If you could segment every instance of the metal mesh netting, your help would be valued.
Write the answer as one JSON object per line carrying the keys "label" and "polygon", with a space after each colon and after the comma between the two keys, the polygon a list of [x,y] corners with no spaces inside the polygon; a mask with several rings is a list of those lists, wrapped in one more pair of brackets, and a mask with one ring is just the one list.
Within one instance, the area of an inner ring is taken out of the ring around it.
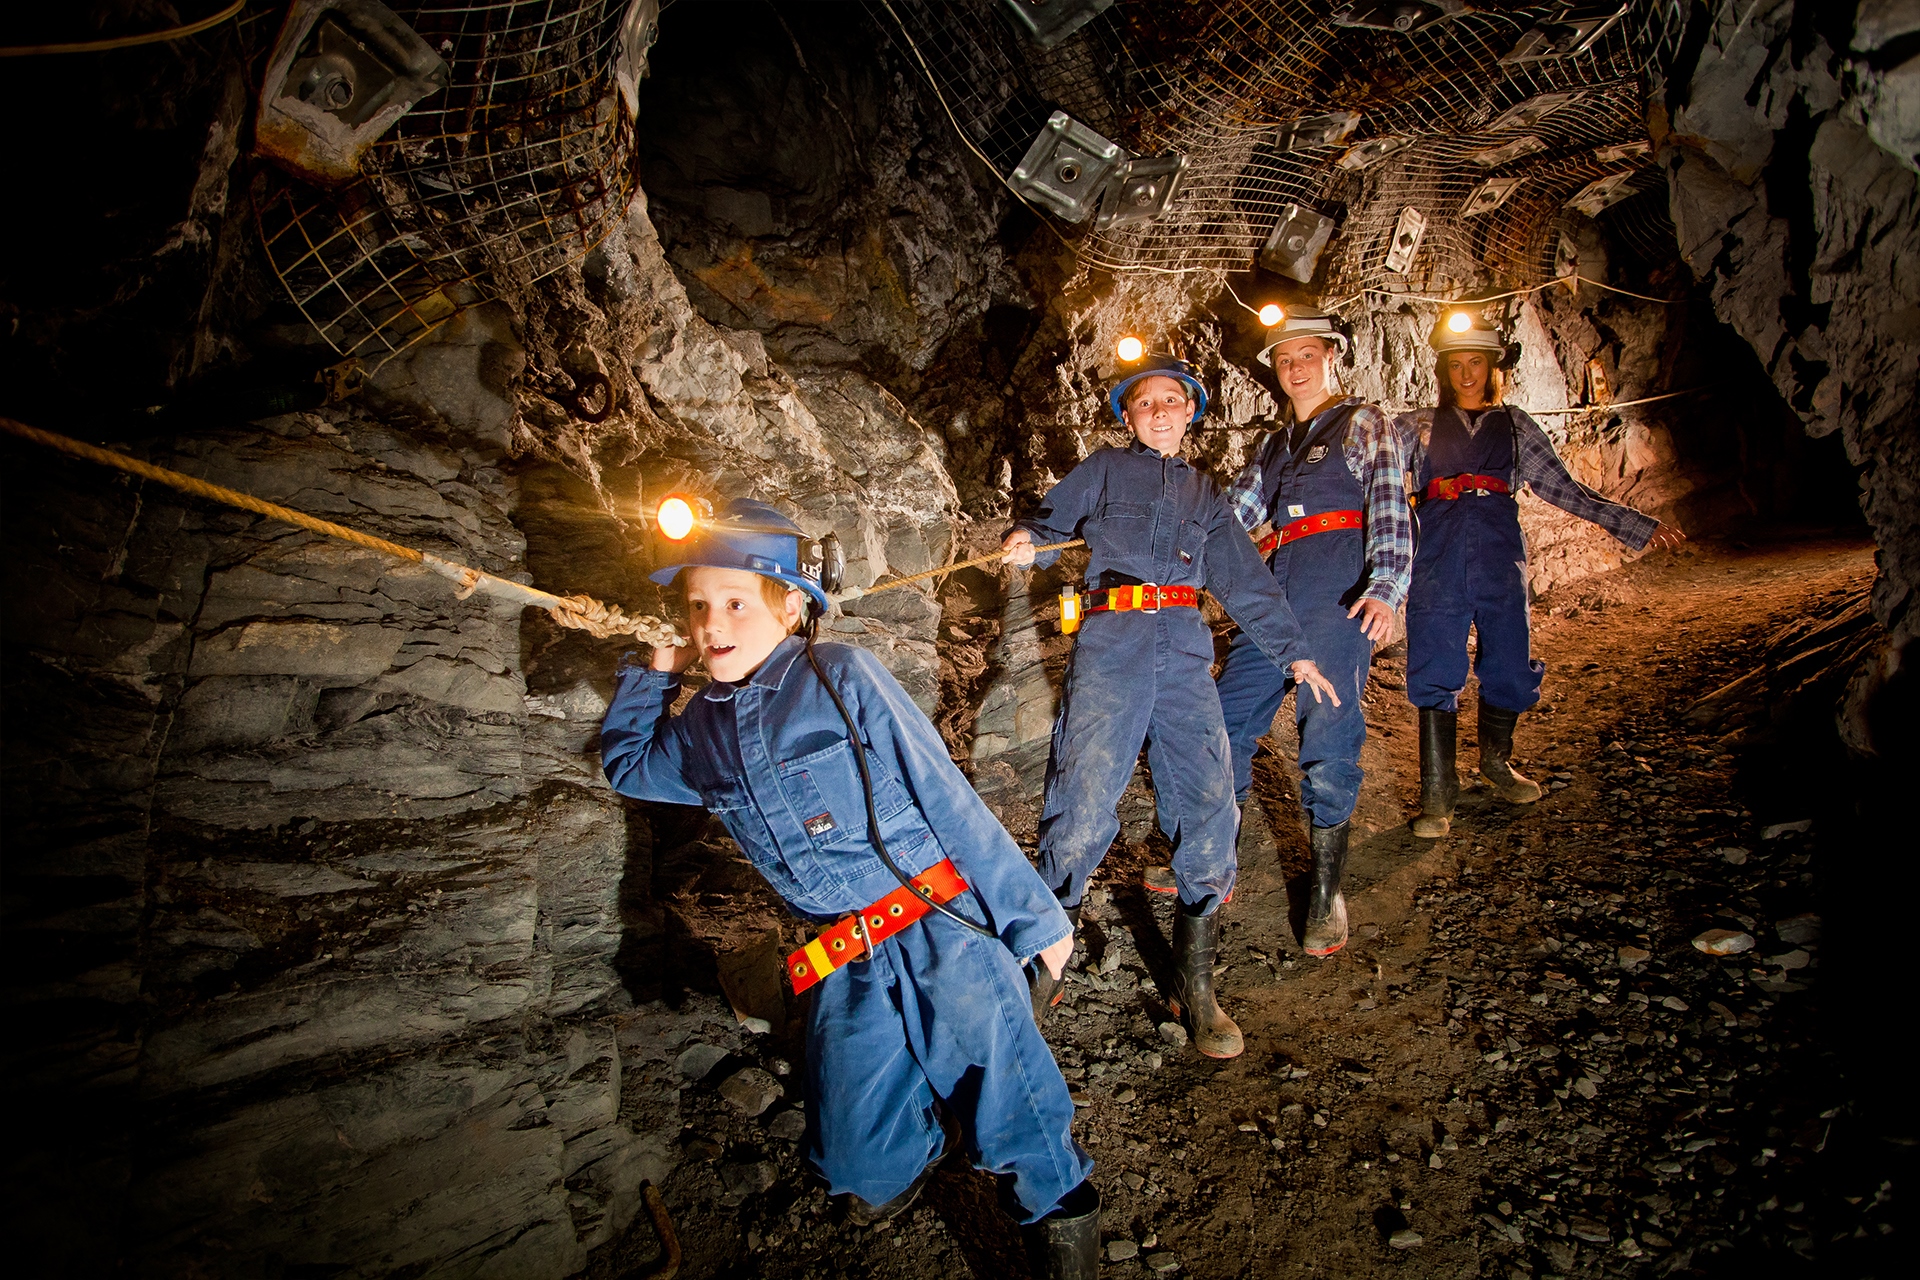
{"label": "metal mesh netting", "polygon": [[[1114,270],[1246,271],[1290,203],[1332,216],[1338,228],[1321,261],[1315,287],[1334,297],[1365,290],[1444,291],[1494,281],[1521,286],[1552,278],[1566,203],[1596,181],[1619,174],[1622,191],[1651,163],[1644,120],[1646,78],[1672,51],[1686,14],[1678,0],[1633,0],[1584,52],[1538,61],[1503,61],[1538,23],[1566,16],[1571,4],[1522,4],[1458,16],[1411,33],[1335,27],[1322,0],[1121,0],[1049,50],[1018,36],[1000,12],[1002,0],[869,0],[869,7],[924,70],[963,135],[1003,177],[1011,173],[1053,108],[1061,109],[1140,156],[1179,150],[1190,158],[1185,180],[1166,215],[1150,222],[1100,231],[1086,224],[1065,229],[1086,264]],[[1418,250],[1404,271],[1388,271],[1387,250],[1402,210],[1411,206],[1427,220]],[[1357,126],[1333,143],[1293,137],[1293,122],[1341,112],[1358,113]],[[1488,180],[1518,179],[1498,201]]]}
{"label": "metal mesh netting", "polygon": [[634,188],[633,125],[616,92],[614,73],[628,0],[525,3],[430,2],[395,10],[448,65],[449,84],[408,111],[365,155],[358,180],[329,192],[263,164],[253,176],[253,203],[270,262],[303,314],[340,354],[377,360],[399,350],[494,289],[538,280],[588,252],[623,214]]}

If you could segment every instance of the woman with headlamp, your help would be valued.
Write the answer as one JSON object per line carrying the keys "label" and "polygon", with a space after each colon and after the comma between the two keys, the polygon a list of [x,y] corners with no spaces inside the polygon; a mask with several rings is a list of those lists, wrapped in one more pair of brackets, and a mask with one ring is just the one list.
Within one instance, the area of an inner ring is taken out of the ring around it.
{"label": "woman with headlamp", "polygon": [[1420,719],[1421,813],[1411,824],[1414,835],[1432,839],[1447,834],[1459,791],[1455,762],[1458,699],[1469,675],[1468,628],[1479,634],[1473,671],[1480,683],[1478,726],[1481,774],[1501,800],[1524,805],[1540,798],[1540,787],[1510,767],[1517,718],[1537,703],[1545,665],[1531,656],[1526,553],[1514,494],[1523,483],[1547,504],[1599,525],[1631,549],[1672,547],[1685,539],[1678,528],[1606,499],[1574,480],[1543,429],[1522,410],[1504,404],[1504,375],[1518,353],[1485,318],[1458,310],[1437,323],[1428,339],[1436,354],[1439,406],[1399,418],[1414,487],[1419,537],[1407,607],[1408,647],[1407,694]]}

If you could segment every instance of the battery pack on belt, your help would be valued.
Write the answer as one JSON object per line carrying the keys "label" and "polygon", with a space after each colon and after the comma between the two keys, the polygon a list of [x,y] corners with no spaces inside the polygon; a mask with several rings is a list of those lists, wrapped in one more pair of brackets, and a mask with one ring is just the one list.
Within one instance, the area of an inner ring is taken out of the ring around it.
{"label": "battery pack on belt", "polygon": [[1429,481],[1424,500],[1455,500],[1465,495],[1486,496],[1490,494],[1505,494],[1511,492],[1508,483],[1495,477],[1465,473],[1454,476],[1437,477]]}
{"label": "battery pack on belt", "polygon": [[[875,946],[919,921],[932,909],[916,894],[903,886],[857,913],[837,921],[787,958],[787,966],[794,993],[800,995],[837,969],[867,956],[870,944]],[[937,903],[945,904],[968,888],[949,858],[912,877],[914,883]]]}
{"label": "battery pack on belt", "polygon": [[1166,586],[1155,584],[1135,584],[1091,592],[1086,597],[1085,612],[1108,611],[1130,611],[1155,612],[1166,607],[1198,607],[1198,590],[1191,586]]}
{"label": "battery pack on belt", "polygon": [[1327,512],[1293,521],[1272,531],[1258,543],[1258,551],[1263,556],[1280,546],[1314,534],[1348,528],[1358,529],[1363,527],[1363,514],[1359,509]]}

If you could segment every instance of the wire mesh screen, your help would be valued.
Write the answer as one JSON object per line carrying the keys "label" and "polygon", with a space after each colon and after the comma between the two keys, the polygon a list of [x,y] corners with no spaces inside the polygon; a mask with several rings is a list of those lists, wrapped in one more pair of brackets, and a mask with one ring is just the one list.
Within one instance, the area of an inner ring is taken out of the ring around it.
{"label": "wire mesh screen", "polygon": [[[1190,158],[1183,185],[1163,217],[1100,231],[1087,224],[1062,227],[1088,265],[1120,271],[1247,270],[1290,204],[1330,217],[1337,228],[1318,265],[1314,286],[1335,297],[1374,287],[1408,292],[1457,289],[1492,280],[1514,285],[1534,284],[1554,274],[1558,223],[1572,200],[1603,179],[1622,189],[1651,162],[1644,123],[1647,81],[1676,45],[1686,12],[1679,0],[1631,0],[1599,10],[1613,19],[1574,52],[1539,60],[1511,60],[1538,25],[1587,14],[1592,6],[1521,4],[1460,14],[1409,33],[1336,26],[1325,0],[1120,0],[1049,50],[1016,34],[997,0],[869,0],[869,8],[921,67],[966,140],[1005,177],[1010,174],[1050,112],[1057,107],[1140,156],[1178,151]],[[1413,259],[1390,271],[1386,254],[1403,210],[1412,207],[1426,225]],[[1602,190],[1581,209],[1604,208]]]}
{"label": "wire mesh screen", "polygon": [[394,10],[446,63],[448,84],[413,107],[366,151],[357,180],[329,192],[265,165],[254,176],[254,207],[269,260],[303,314],[342,355],[377,359],[404,348],[444,320],[496,291],[540,279],[587,253],[623,214],[634,188],[633,125],[614,80],[630,0],[524,3],[430,2]]}

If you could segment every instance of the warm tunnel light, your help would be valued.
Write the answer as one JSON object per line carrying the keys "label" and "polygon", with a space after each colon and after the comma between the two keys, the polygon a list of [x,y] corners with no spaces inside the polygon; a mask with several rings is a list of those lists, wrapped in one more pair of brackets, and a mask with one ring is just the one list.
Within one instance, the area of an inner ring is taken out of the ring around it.
{"label": "warm tunnel light", "polygon": [[1465,333],[1472,327],[1472,321],[1470,315],[1462,311],[1457,311],[1450,315],[1447,321],[1447,328],[1454,333]]}
{"label": "warm tunnel light", "polygon": [[1267,303],[1258,310],[1258,319],[1263,326],[1271,328],[1281,324],[1285,317],[1285,313],[1279,305],[1272,303]]}
{"label": "warm tunnel light", "polygon": [[668,495],[657,508],[656,523],[660,534],[668,540],[678,542],[689,536],[695,525],[695,513],[691,501],[679,495]]}
{"label": "warm tunnel light", "polygon": [[1144,345],[1141,339],[1135,336],[1129,335],[1121,338],[1117,345],[1117,353],[1120,360],[1129,363],[1139,360],[1144,353]]}

